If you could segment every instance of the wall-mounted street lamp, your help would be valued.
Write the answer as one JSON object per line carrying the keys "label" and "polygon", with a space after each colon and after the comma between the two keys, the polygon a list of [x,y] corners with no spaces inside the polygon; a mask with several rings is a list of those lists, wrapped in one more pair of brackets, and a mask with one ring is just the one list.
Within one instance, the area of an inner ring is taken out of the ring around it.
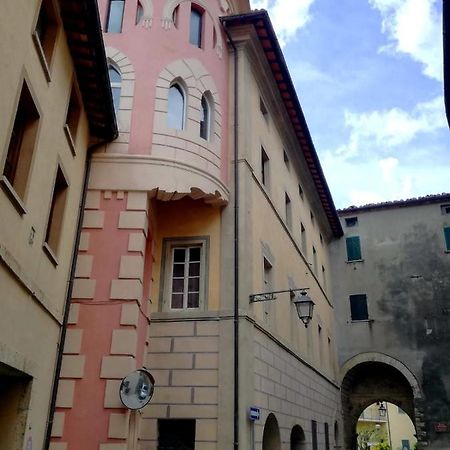
{"label": "wall-mounted street lamp", "polygon": [[380,418],[381,417],[386,417],[387,408],[386,407],[383,402],[381,402],[379,407],[378,409]]}
{"label": "wall-mounted street lamp", "polygon": [[275,300],[277,298],[275,294],[288,293],[290,294],[291,299],[295,306],[299,318],[304,324],[306,329],[313,316],[313,311],[315,303],[312,300],[307,294],[308,288],[299,288],[297,289],[292,289],[277,291],[255,294],[249,296],[251,303]]}

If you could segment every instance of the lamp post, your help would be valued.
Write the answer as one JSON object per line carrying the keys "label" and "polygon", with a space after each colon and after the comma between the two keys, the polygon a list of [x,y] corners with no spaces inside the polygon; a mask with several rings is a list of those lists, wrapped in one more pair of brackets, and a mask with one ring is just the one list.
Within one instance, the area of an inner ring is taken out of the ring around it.
{"label": "lamp post", "polygon": [[314,307],[315,304],[312,300],[307,294],[308,288],[297,288],[295,289],[291,289],[276,291],[262,293],[249,295],[250,303],[277,300],[275,294],[289,293],[292,301],[295,305],[297,314],[299,318],[307,328],[309,323],[312,319]]}

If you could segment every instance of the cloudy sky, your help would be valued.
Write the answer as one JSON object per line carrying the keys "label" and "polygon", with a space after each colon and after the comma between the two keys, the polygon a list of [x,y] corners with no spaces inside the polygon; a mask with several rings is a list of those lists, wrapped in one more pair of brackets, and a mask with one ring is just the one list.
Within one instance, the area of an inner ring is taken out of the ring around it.
{"label": "cloudy sky", "polygon": [[251,0],[252,8],[264,8],[268,10],[283,49],[312,136],[337,208],[446,192],[450,192],[450,132],[446,123],[443,99],[442,72],[442,47],[441,0]]}

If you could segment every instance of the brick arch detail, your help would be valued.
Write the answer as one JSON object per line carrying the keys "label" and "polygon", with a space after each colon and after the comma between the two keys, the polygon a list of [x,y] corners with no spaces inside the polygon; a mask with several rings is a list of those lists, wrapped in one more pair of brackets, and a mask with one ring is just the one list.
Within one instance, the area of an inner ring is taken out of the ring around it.
{"label": "brick arch detail", "polygon": [[[194,3],[202,8],[208,15],[211,19],[213,23],[217,41],[215,47],[217,55],[222,59],[223,51],[223,42],[222,38],[221,29],[218,18],[214,16],[210,10],[210,3],[206,0],[168,0],[164,6],[162,14],[162,25],[165,30],[170,29],[173,25],[173,12],[176,7],[182,3],[187,2]],[[221,7],[222,9],[226,6],[222,5]]]}
{"label": "brick arch detail", "polygon": [[107,146],[107,151],[118,153],[128,153],[128,147],[130,139],[131,120],[131,116],[135,87],[135,70],[133,65],[129,58],[121,51],[115,48],[107,46],[105,49],[108,62],[111,62],[115,68],[119,70],[121,75],[121,92],[119,108],[117,112],[117,119],[119,130],[119,137],[115,142],[111,143]]}

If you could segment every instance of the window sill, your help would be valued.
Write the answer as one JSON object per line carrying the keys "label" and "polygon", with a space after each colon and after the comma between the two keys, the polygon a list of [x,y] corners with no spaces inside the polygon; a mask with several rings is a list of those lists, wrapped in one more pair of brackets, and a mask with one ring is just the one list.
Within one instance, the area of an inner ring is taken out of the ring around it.
{"label": "window sill", "polygon": [[50,70],[43,48],[38,35],[36,31],[34,31],[32,35],[35,46],[42,66],[43,68],[46,79],[49,83],[51,81],[51,77]]}
{"label": "window sill", "polygon": [[73,156],[75,157],[76,155],[76,149],[74,140],[72,136],[72,134],[68,125],[69,124],[65,124],[64,126],[64,130],[65,134],[67,140],[71,151]]}
{"label": "window sill", "polygon": [[23,215],[27,213],[27,211],[24,204],[22,200],[16,192],[13,187],[4,175],[3,175],[0,180],[3,189],[10,199],[17,211],[20,215]]}
{"label": "window sill", "polygon": [[346,260],[345,262],[348,264],[357,263],[364,262],[364,259],[358,259],[356,260]]}
{"label": "window sill", "polygon": [[374,319],[366,319],[356,320],[352,319],[351,322],[352,323],[373,323],[374,321]]}
{"label": "window sill", "polygon": [[55,267],[58,266],[58,260],[52,249],[50,247],[47,242],[44,242],[43,247],[44,252],[46,253],[52,263]]}

